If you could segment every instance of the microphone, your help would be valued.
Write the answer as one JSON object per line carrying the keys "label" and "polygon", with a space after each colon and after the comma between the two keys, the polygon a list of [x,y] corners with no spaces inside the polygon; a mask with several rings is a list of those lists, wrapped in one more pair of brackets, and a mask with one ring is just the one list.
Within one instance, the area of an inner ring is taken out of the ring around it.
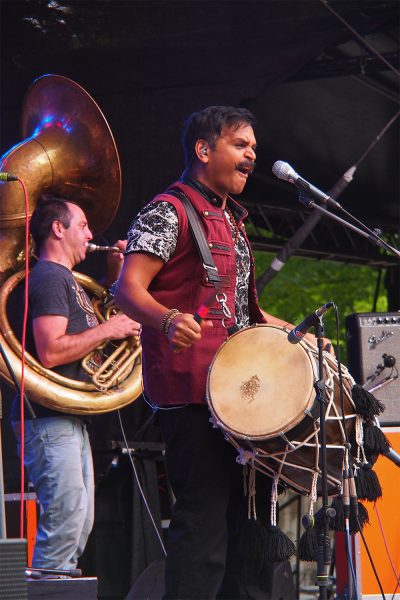
{"label": "microphone", "polygon": [[121,249],[115,246],[102,246],[91,243],[87,243],[87,252],[107,251],[118,252],[123,252]]}
{"label": "microphone", "polygon": [[49,574],[50,575],[65,575],[74,578],[78,578],[82,577],[82,570],[78,568],[68,570],[56,569],[45,569],[32,567],[28,567],[25,570],[25,575],[29,576],[35,579],[39,579],[43,575]]}
{"label": "microphone", "polygon": [[272,171],[275,176],[296,186],[301,191],[321,201],[327,205],[331,205],[336,208],[341,208],[341,205],[335,200],[327,194],[320,190],[304,179],[287,163],[282,161],[276,161],[272,167]]}
{"label": "microphone", "polygon": [[353,512],[353,515],[357,517],[358,515],[358,500],[354,476],[351,470],[349,472],[349,484],[350,502],[350,506]]}
{"label": "microphone", "polygon": [[4,172],[0,172],[0,181],[17,181],[18,179],[18,177],[10,173]]}
{"label": "microphone", "polygon": [[343,487],[342,492],[343,504],[344,516],[346,520],[348,520],[350,515],[350,497],[349,480],[349,476],[346,470],[344,470],[343,473]]}
{"label": "microphone", "polygon": [[293,344],[300,342],[304,336],[310,329],[312,327],[318,324],[319,318],[327,312],[334,304],[332,301],[330,301],[306,317],[306,319],[292,330],[288,333],[288,341]]}

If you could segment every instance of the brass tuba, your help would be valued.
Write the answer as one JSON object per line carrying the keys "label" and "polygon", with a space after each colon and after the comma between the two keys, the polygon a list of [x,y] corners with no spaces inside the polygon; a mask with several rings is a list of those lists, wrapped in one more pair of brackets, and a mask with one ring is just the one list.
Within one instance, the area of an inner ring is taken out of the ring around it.
{"label": "brass tuba", "polygon": [[[14,173],[25,182],[29,198],[29,217],[33,211],[41,194],[48,193],[73,200],[85,211],[92,231],[99,234],[112,222],[118,209],[121,191],[121,173],[117,149],[106,119],[93,99],[81,86],[64,76],[46,75],[34,81],[25,97],[22,116],[22,141],[3,156],[0,165],[0,172]],[[43,366],[26,352],[25,375],[25,389],[30,399],[52,409],[75,414],[99,414],[122,408],[136,399],[142,391],[141,350],[138,338],[128,338],[109,351],[101,375],[95,367],[91,383],[68,379]],[[11,293],[23,278],[25,219],[23,189],[18,181],[0,182],[0,342],[18,381],[22,378],[21,345],[10,325],[7,315],[7,303]],[[74,271],[74,276],[92,298],[100,321],[110,315],[108,291],[89,277]],[[2,357],[0,363],[0,377],[12,384],[8,367]]]}

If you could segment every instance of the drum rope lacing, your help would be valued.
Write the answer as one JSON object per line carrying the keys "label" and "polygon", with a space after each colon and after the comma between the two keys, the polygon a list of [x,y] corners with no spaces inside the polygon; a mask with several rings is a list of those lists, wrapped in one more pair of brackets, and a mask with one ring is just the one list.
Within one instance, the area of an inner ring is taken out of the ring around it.
{"label": "drum rope lacing", "polygon": [[313,517],[314,513],[314,506],[316,502],[318,497],[317,492],[317,483],[319,474],[317,470],[313,474],[311,488],[309,496],[309,513],[310,517]]}
{"label": "drum rope lacing", "polygon": [[[318,485],[321,475],[318,465],[319,453],[319,422],[315,406],[311,403],[305,412],[298,435],[290,433],[290,427],[282,430],[286,439],[279,435],[279,431],[265,438],[248,435],[246,430],[240,429],[240,423],[234,423],[235,428],[225,424],[224,408],[218,413],[211,395],[208,399],[211,405],[214,423],[223,430],[224,436],[236,449],[238,454],[235,460],[246,468],[248,492],[252,495],[249,504],[249,514],[255,515],[253,481],[254,474],[249,473],[255,469],[273,479],[277,476],[280,483],[310,497],[311,512],[314,510],[312,506],[318,493]],[[343,391],[347,407],[342,416],[338,400],[340,384],[336,370],[336,361],[324,352],[324,378],[327,391],[326,418],[331,424],[329,431],[330,435],[327,445],[328,450],[333,453],[332,458],[334,466],[328,471],[329,493],[338,494],[342,483],[342,467],[350,461],[346,453],[346,430],[350,428],[358,447],[359,456],[362,451],[362,422],[356,427],[357,415],[351,393],[354,382],[345,366],[343,371],[345,384]],[[305,351],[310,359],[313,380],[317,381],[316,363],[314,358],[315,350],[313,346],[303,341]],[[278,444],[279,437],[284,444]],[[308,420],[309,424],[304,423],[304,419]],[[235,431],[242,432],[237,436]],[[276,328],[270,327],[274,333]],[[272,522],[275,514],[271,514]]]}
{"label": "drum rope lacing", "polygon": [[254,461],[254,456],[249,470],[246,465],[245,470],[248,474],[248,519],[252,518],[255,520],[257,519],[256,506],[256,471]]}
{"label": "drum rope lacing", "polygon": [[[280,450],[275,452],[267,451],[260,449],[249,451],[251,450],[241,448],[234,443],[237,449],[238,455],[236,460],[240,464],[245,465],[250,462],[255,464],[258,469],[265,472],[273,478],[276,474],[276,469],[263,462],[262,459],[267,458],[277,463],[281,479],[290,485],[294,485],[302,492],[307,492],[311,499],[314,493],[311,487],[317,483],[319,472],[318,468],[319,446],[318,438],[319,426],[318,421],[314,421],[313,431],[302,440],[291,440],[290,445],[286,446],[285,451]],[[338,425],[342,438],[344,439],[344,433],[342,421],[342,417],[339,413],[338,409],[334,402],[335,396],[335,392],[334,383],[337,379],[336,375],[329,373],[327,379],[326,384],[330,397],[326,411],[326,416],[327,420],[336,421]],[[303,448],[315,448],[315,464],[312,466],[304,466],[287,460],[287,456]],[[283,467],[289,467],[313,474],[310,488],[305,488],[292,480],[281,473]],[[356,439],[359,453],[361,443],[361,450],[364,454],[362,443],[362,419],[357,430]],[[345,449],[343,444],[331,444],[327,443],[327,448],[333,450],[341,450],[345,453]],[[341,482],[340,480],[328,474],[328,479],[333,486],[340,486]],[[347,419],[354,419],[359,420],[355,412],[344,417]],[[351,404],[353,404],[350,394],[346,392],[346,395]]]}
{"label": "drum rope lacing", "polygon": [[272,488],[271,493],[271,524],[272,526],[276,526],[277,522],[276,516],[277,510],[276,512],[276,507],[278,500],[278,489],[279,475],[275,474],[273,478]]}
{"label": "drum rope lacing", "polygon": [[[356,461],[354,466],[355,472],[358,468],[357,463],[369,464],[367,459],[364,448],[364,436],[363,423],[363,419],[361,415],[356,415],[355,432],[357,446],[357,450]],[[360,459],[360,454],[362,454],[362,462]]]}

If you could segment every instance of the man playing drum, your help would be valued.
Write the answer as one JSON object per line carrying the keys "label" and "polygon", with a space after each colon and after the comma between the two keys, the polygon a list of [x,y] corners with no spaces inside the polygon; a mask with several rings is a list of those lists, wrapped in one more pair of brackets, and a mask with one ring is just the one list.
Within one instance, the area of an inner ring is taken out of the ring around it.
{"label": "man playing drum", "polygon": [[[225,441],[221,431],[212,427],[206,400],[206,385],[208,368],[217,350],[228,336],[228,328],[236,323],[239,329],[259,322],[282,326],[288,324],[260,310],[256,294],[253,257],[243,224],[248,212],[228,195],[241,193],[255,166],[256,144],[253,128],[255,119],[247,109],[219,106],[211,106],[189,116],[182,131],[186,168],[180,180],[169,190],[157,196],[141,210],[130,228],[124,265],[116,290],[116,302],[125,313],[143,324],[142,339],[145,393],[151,406],[158,411],[159,421],[167,447],[166,457],[168,474],[176,499],[169,528],[165,599],[191,598],[196,599],[265,597],[266,582],[261,580],[248,582],[239,568],[238,545],[240,522],[247,518],[247,502],[243,494],[242,468],[236,461],[236,450]],[[187,214],[180,198],[182,194],[188,198],[200,220],[219,274],[227,279],[223,291],[227,299],[223,307],[216,299],[208,308],[207,319],[194,319],[199,307],[209,303],[213,288],[207,277],[189,226]],[[260,475],[257,485],[257,498],[264,499],[261,512],[268,516],[269,479]]]}

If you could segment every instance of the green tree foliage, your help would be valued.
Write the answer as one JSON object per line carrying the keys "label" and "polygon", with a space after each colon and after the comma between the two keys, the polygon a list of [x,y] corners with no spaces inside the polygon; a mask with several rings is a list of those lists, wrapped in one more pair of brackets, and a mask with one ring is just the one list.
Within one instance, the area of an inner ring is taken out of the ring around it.
{"label": "green tree foliage", "polygon": [[[343,363],[346,362],[345,317],[353,313],[366,312],[372,312],[376,287],[378,279],[378,271],[366,266],[353,265],[323,260],[315,260],[296,257],[291,257],[281,271],[268,283],[260,297],[260,303],[263,309],[278,317],[296,324],[302,321],[309,313],[330,300],[334,301],[338,308],[340,324],[340,345]],[[260,276],[269,266],[275,255],[270,253],[255,251],[256,277]],[[325,336],[331,338],[336,346],[336,322],[333,309],[326,314],[324,319],[325,327]],[[377,303],[376,312],[385,312],[387,308],[387,301],[385,291],[381,285]]]}

